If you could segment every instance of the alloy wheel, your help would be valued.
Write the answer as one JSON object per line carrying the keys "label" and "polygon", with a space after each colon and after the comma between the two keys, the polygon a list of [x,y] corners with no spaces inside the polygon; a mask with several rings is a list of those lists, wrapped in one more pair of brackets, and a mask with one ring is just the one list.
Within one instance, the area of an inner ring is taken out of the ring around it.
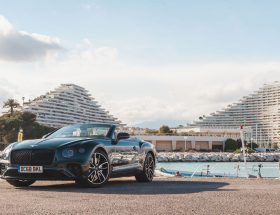
{"label": "alloy wheel", "polygon": [[148,158],[147,159],[145,165],[145,170],[147,178],[151,181],[153,179],[154,173],[154,160],[152,156],[150,155],[146,157]]}
{"label": "alloy wheel", "polygon": [[103,154],[99,152],[95,152],[92,157],[90,161],[90,165],[89,169],[88,180],[91,184],[96,185],[98,185],[102,184],[107,181],[109,174],[109,165],[108,158]]}

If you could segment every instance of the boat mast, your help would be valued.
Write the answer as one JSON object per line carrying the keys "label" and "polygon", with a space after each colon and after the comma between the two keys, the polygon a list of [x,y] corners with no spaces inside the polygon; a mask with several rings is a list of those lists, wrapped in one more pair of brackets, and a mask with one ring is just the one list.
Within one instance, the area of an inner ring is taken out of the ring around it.
{"label": "boat mast", "polygon": [[244,138],[244,134],[243,130],[244,126],[242,124],[240,127],[240,134],[242,145],[242,149],[244,162],[244,166],[247,174],[247,176],[249,176],[248,173],[247,169],[247,165],[245,164],[247,164],[246,159],[245,147]]}

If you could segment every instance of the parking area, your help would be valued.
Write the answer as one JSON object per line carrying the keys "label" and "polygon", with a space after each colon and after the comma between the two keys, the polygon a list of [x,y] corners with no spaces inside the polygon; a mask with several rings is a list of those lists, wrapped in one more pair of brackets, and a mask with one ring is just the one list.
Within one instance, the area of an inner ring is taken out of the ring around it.
{"label": "parking area", "polygon": [[142,214],[245,214],[280,214],[280,180],[262,180],[228,179],[221,178],[211,179],[167,178],[157,178],[151,183],[138,183],[132,178],[113,179],[104,187],[95,189],[91,189],[76,187],[74,183],[70,182],[36,182],[33,186],[25,188],[14,188],[4,181],[0,181],[0,214],[111,214]]}

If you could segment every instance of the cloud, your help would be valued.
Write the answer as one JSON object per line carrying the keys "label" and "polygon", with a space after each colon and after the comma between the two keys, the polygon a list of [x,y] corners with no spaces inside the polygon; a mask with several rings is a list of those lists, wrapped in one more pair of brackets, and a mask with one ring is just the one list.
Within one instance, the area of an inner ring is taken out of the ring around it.
{"label": "cloud", "polygon": [[[138,124],[147,121],[155,121],[162,122],[163,120],[170,121],[171,118],[175,121],[181,120],[190,121],[197,120],[200,115],[207,115],[221,109],[258,89],[265,83],[269,83],[280,79],[280,63],[276,62],[242,63],[232,62],[230,63],[202,64],[196,64],[174,65],[167,68],[163,67],[151,68],[129,68],[128,71],[119,72],[119,77],[123,73],[127,74],[127,79],[116,81],[121,85],[129,92],[121,91],[122,98],[115,96],[110,97],[106,96],[100,96],[101,101],[119,117],[129,124]],[[120,90],[119,88],[115,92]]]}
{"label": "cloud", "polygon": [[[63,58],[56,58],[52,61],[46,61],[28,65],[22,64],[13,64],[6,62],[0,62],[0,87],[6,83],[1,84],[1,79],[9,80],[10,85],[4,89],[20,101],[23,96],[27,99],[35,97],[53,89],[62,83],[74,83],[85,87],[101,105],[125,123],[129,125],[140,124],[144,122],[163,123],[179,122],[196,120],[200,115],[207,115],[226,106],[259,88],[264,84],[280,79],[280,62],[253,62],[249,63],[231,62],[204,63],[194,64],[181,64],[147,67],[139,65],[130,65],[120,60],[120,51],[114,47],[95,47],[88,38],[82,42],[66,52]],[[28,83],[28,88],[24,83]]]}
{"label": "cloud", "polygon": [[60,39],[34,33],[29,33],[22,31],[17,31],[8,21],[5,17],[0,15],[0,59],[8,61],[34,61],[46,58],[54,54],[63,49],[60,44],[59,40]]}
{"label": "cloud", "polygon": [[90,10],[96,7],[96,4],[92,3],[84,3],[86,4],[82,4],[82,8],[85,10]]}
{"label": "cloud", "polygon": [[1,104],[1,103],[8,99],[11,95],[11,93],[6,90],[2,88],[0,88],[0,106]]}
{"label": "cloud", "polygon": [[118,51],[116,48],[110,47],[105,47],[107,46],[95,48],[89,39],[85,38],[81,44],[76,45],[76,47],[71,50],[67,58],[76,61],[81,61],[85,62],[88,61],[95,64],[108,64],[106,63],[112,64],[117,62],[118,58]]}
{"label": "cloud", "polygon": [[214,86],[202,93],[202,97],[209,101],[210,102],[214,102],[225,103],[230,102],[240,97],[240,95],[246,95],[252,88],[252,86],[250,85],[243,84],[241,80],[240,82],[236,82],[230,83],[226,85],[220,85]]}

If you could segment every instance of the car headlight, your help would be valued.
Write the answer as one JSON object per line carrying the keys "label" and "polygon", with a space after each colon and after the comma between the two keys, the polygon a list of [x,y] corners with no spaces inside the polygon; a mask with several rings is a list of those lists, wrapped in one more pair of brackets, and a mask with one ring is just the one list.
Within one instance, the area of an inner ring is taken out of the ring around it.
{"label": "car headlight", "polygon": [[7,160],[9,157],[9,155],[12,149],[13,145],[14,144],[11,144],[5,148],[1,156],[2,159]]}
{"label": "car headlight", "polygon": [[74,156],[74,150],[72,149],[64,149],[62,152],[62,156],[65,158],[70,158]]}

